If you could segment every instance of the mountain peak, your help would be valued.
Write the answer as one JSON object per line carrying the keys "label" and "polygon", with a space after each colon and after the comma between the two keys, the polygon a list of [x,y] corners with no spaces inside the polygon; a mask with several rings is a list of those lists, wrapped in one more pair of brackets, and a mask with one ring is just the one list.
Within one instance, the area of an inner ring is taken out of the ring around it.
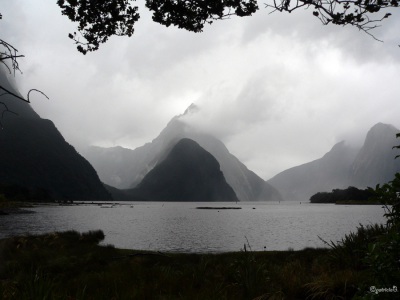
{"label": "mountain peak", "polygon": [[368,186],[374,186],[379,183],[385,183],[393,179],[394,174],[400,170],[400,160],[393,159],[397,153],[391,148],[399,142],[396,139],[396,134],[399,130],[392,125],[381,123],[376,123],[368,132],[365,138],[363,148],[354,148],[342,141],[334,145],[330,151],[321,158],[299,166],[291,168],[280,173],[268,181],[280,191],[285,199],[298,200],[306,200],[314,194],[318,192],[328,191],[338,188],[345,188],[349,186],[353,186],[359,188],[364,188]]}
{"label": "mountain peak", "polygon": [[392,147],[397,144],[396,135],[400,130],[389,124],[378,123],[371,128],[368,132],[363,146],[356,158],[352,166],[352,177],[354,185],[359,187],[374,186],[378,183],[385,183],[392,179],[394,175],[400,168],[400,162],[394,159],[396,154]]}
{"label": "mountain peak", "polygon": [[200,107],[197,105],[193,103],[184,111],[184,112],[181,116],[187,116],[197,112],[200,110]]}
{"label": "mountain peak", "polygon": [[392,125],[388,124],[381,123],[377,123],[369,130],[366,136],[364,143],[363,148],[378,149],[382,149],[391,150],[391,147],[396,144],[396,134],[400,131]]}
{"label": "mountain peak", "polygon": [[138,186],[130,192],[134,197],[145,200],[160,201],[239,201],[232,187],[227,183],[221,170],[218,161],[208,152],[204,149],[196,142],[187,138],[183,138],[176,143],[164,160],[157,165],[146,175]]}
{"label": "mountain peak", "polygon": [[366,139],[367,140],[372,137],[378,137],[384,135],[390,135],[394,134],[394,135],[399,131],[394,126],[390,124],[378,123],[377,123],[369,130],[367,134]]}

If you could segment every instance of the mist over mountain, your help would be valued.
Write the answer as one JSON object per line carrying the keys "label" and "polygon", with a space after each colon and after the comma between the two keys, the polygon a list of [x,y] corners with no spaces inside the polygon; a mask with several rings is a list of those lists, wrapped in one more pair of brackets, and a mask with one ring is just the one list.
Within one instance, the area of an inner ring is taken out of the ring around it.
{"label": "mist over mountain", "polygon": [[239,201],[235,193],[226,181],[217,160],[211,154],[205,150],[196,142],[187,138],[183,138],[174,145],[165,158],[150,171],[136,187],[126,192],[134,199],[157,201]]}
{"label": "mist over mountain", "polygon": [[398,150],[393,149],[393,146],[397,145],[400,143],[399,139],[396,139],[396,134],[400,132],[400,130],[389,124],[378,123],[369,130],[366,136],[364,144],[358,154],[351,167],[350,181],[354,186],[362,188],[369,187],[367,186],[374,187],[378,183],[382,184],[393,180],[395,173],[400,172],[400,159],[394,159],[395,156],[400,154]]}
{"label": "mist over mountain", "polygon": [[366,136],[364,144],[361,149],[348,146],[344,141],[337,144],[327,153],[321,158],[305,164],[291,168],[282,172],[267,181],[279,190],[285,200],[308,201],[311,196],[318,192],[328,192],[334,189],[342,189],[352,186],[359,188],[373,187],[377,184],[385,183],[393,179],[396,172],[400,172],[400,161],[394,159],[396,152],[391,148],[399,143],[396,140],[396,133],[400,132],[394,126],[380,123],[378,123],[369,130]]}
{"label": "mist over mountain", "polygon": [[[11,119],[11,116],[15,116],[17,113],[21,118],[28,119],[32,119],[36,120],[41,118],[32,108],[29,104],[10,95],[6,94],[4,90],[0,90],[0,94],[4,94],[0,98],[0,100],[3,104],[0,105],[0,110],[4,119],[1,119],[2,122]],[[0,68],[0,84],[6,89],[23,98],[25,98],[18,90],[15,86],[14,78],[10,75],[6,69],[1,65]],[[8,109],[10,112],[5,111]]]}
{"label": "mist over mountain", "polygon": [[271,178],[268,182],[279,190],[285,200],[291,200],[306,201],[314,194],[321,191],[329,191],[334,188],[344,188],[349,186],[349,176],[352,164],[357,154],[358,150],[350,147],[343,141],[338,143],[327,153],[323,157],[308,163],[288,169]]}
{"label": "mist over mountain", "polygon": [[[42,190],[47,192],[52,198],[62,200],[110,200],[111,196],[102,185],[96,172],[86,159],[79,155],[73,147],[67,143],[55,126],[50,120],[41,119],[29,104],[4,93],[0,98],[0,102],[4,103],[0,108],[3,113],[1,121],[4,128],[0,131],[0,184],[13,185],[33,190]],[[20,95],[16,89],[11,85],[5,73],[0,69],[0,84],[14,93]],[[6,108],[19,115],[6,112]]]}
{"label": "mist over mountain", "polygon": [[162,131],[153,141],[135,149],[135,150],[124,149],[120,147],[107,148],[95,147],[90,147],[82,151],[83,155],[88,159],[97,171],[102,181],[107,184],[115,187],[124,189],[136,187],[153,168],[166,157],[167,153],[175,146],[177,142],[183,138],[188,138],[194,140],[203,148],[216,158],[227,182],[233,189],[240,201],[256,201],[271,200],[278,201],[282,199],[277,190],[251,171],[233,155],[231,154],[222,142],[210,134],[198,131],[194,128],[182,120],[182,116],[186,117],[190,114],[195,114],[198,108],[193,104],[186,110],[184,114],[173,118]]}

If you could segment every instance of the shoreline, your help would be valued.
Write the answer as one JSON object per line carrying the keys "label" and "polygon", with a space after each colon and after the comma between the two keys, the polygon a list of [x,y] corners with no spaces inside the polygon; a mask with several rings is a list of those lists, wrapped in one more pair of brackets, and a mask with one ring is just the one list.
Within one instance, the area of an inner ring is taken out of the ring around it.
{"label": "shoreline", "polygon": [[0,209],[0,216],[10,215],[19,214],[32,214],[36,212],[32,211],[26,209],[15,207],[11,208],[4,208]]}

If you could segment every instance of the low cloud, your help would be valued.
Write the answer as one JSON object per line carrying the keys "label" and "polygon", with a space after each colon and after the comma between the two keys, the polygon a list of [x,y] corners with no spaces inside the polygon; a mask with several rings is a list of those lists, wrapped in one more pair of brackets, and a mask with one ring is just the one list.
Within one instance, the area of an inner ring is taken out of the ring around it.
{"label": "low cloud", "polygon": [[400,128],[398,114],[400,107],[397,97],[400,93],[398,82],[400,57],[396,42],[399,17],[395,14],[376,32],[386,43],[377,42],[369,36],[350,27],[324,26],[308,11],[289,14],[274,13],[268,16],[268,10],[262,9],[252,17],[226,20],[205,27],[204,33],[196,34],[162,26],[151,21],[149,14],[144,12],[132,38],[112,38],[96,52],[81,56],[66,35],[77,27],[62,15],[56,3],[16,0],[5,3],[2,9],[2,38],[15,44],[26,57],[20,62],[24,73],[16,78],[23,93],[31,88],[38,88],[46,93],[52,100],[33,99],[33,107],[42,117],[51,119],[69,142],[78,147],[89,144],[108,146],[120,145],[132,148],[140,146],[156,137],[172,117],[181,114],[192,102],[202,107],[199,113],[185,120],[204,130],[212,133],[224,141],[230,151],[263,178],[267,179],[286,168],[321,157],[343,138],[355,144],[361,143],[368,129],[378,122],[390,123]]}

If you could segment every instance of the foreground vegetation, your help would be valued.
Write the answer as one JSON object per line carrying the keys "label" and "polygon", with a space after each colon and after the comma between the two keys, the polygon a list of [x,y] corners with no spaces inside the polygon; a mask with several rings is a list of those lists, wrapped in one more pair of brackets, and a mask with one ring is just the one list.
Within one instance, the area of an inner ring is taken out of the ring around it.
{"label": "foreground vegetation", "polygon": [[81,234],[73,231],[34,236],[14,237],[0,241],[0,299],[7,299],[307,299],[350,299],[355,297],[368,295],[369,287],[378,285],[373,271],[364,259],[362,253],[368,250],[366,241],[372,242],[385,231],[385,226],[372,226],[367,228],[363,227],[356,233],[348,236],[341,242],[328,249],[307,249],[300,251],[254,252],[246,245],[242,252],[218,254],[179,254],[125,250],[97,244],[105,237],[102,231],[94,231]]}

